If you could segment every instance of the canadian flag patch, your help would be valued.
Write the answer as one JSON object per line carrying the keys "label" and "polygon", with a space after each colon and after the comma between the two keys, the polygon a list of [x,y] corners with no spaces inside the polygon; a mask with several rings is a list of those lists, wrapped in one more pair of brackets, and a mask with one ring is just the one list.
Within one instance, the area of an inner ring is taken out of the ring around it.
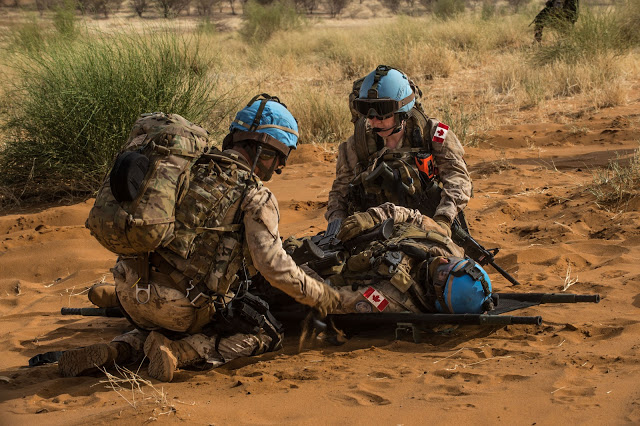
{"label": "canadian flag patch", "polygon": [[433,142],[443,143],[444,142],[449,129],[447,125],[442,123],[438,123],[436,130],[433,137]]}
{"label": "canadian flag patch", "polygon": [[372,287],[369,287],[362,295],[375,307],[381,312],[387,307],[389,303],[387,299],[379,292]]}

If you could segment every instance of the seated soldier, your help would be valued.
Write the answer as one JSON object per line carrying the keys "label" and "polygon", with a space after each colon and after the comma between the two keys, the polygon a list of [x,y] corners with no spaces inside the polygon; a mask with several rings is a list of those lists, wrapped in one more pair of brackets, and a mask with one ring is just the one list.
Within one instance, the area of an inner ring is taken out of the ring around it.
{"label": "seated soldier", "polygon": [[[191,169],[189,187],[176,209],[175,238],[152,252],[141,267],[138,257],[120,256],[113,270],[120,307],[137,329],[115,338],[111,343],[96,344],[64,352],[59,361],[59,371],[64,376],[77,376],[91,369],[116,362],[120,364],[142,359],[144,354],[149,360],[148,375],[162,381],[171,381],[177,368],[205,362],[215,366],[239,357],[258,354],[279,348],[281,340],[281,331],[264,302],[247,291],[248,281],[237,278],[244,264],[249,271],[259,271],[270,284],[285,292],[298,302],[310,306],[325,315],[339,304],[339,294],[329,286],[305,274],[283,250],[278,230],[279,210],[274,195],[262,183],[284,167],[291,150],[296,148],[298,137],[296,120],[277,98],[262,95],[255,98],[237,114],[223,143],[223,152],[204,154]],[[140,281],[146,274],[148,278],[146,289]]]}
{"label": "seated soldier", "polygon": [[[341,304],[333,313],[405,312],[480,313],[493,309],[490,279],[482,267],[464,256],[463,250],[452,241],[435,221],[415,210],[386,203],[362,213],[357,213],[345,219],[336,237],[339,241],[337,249],[343,252],[339,262],[333,264],[308,262],[308,266],[334,286],[340,294]],[[393,231],[388,239],[363,239],[362,236],[388,219],[394,220]],[[286,249],[291,250],[291,239]]]}

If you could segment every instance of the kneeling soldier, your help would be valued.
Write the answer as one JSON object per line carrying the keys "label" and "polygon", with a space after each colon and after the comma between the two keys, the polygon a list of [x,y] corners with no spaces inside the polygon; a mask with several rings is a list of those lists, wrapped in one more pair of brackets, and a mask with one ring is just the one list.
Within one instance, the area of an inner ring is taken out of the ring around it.
{"label": "kneeling soldier", "polygon": [[[305,274],[283,250],[278,230],[279,212],[275,196],[260,182],[269,180],[274,172],[280,173],[291,151],[297,147],[297,121],[277,98],[262,95],[255,98],[237,114],[223,143],[223,151],[204,153],[187,171],[188,184],[179,187],[171,236],[151,252],[140,255],[121,255],[113,270],[120,307],[137,329],[117,337],[110,344],[97,344],[65,352],[59,361],[59,370],[63,376],[77,376],[95,367],[132,362],[147,356],[149,376],[162,381],[171,381],[177,368],[204,362],[219,365],[235,358],[258,354],[279,348],[282,336],[278,322],[272,317],[265,302],[248,292],[249,281],[240,279],[238,275],[260,272],[271,285],[285,292],[298,302],[315,308],[324,316],[339,305],[339,294],[329,286]],[[92,223],[90,217],[88,225],[95,234],[105,221]],[[159,124],[168,123],[163,114]],[[118,251],[101,240],[103,244],[114,251]]]}

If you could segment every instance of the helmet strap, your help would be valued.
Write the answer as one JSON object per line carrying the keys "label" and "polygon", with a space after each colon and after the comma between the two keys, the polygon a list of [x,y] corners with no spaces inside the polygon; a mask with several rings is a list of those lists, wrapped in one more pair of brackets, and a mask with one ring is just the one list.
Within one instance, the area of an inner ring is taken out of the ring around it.
{"label": "helmet strap", "polygon": [[252,173],[255,173],[256,166],[261,172],[263,169],[262,165],[259,165],[259,158],[263,148],[261,144],[258,144],[255,151],[253,164],[251,169]]}
{"label": "helmet strap", "polygon": [[259,159],[260,155],[262,154],[263,148],[262,144],[258,144],[256,149],[254,161],[252,171],[255,171],[256,167],[262,176],[259,176],[261,180],[265,181],[269,181],[272,177],[274,172],[280,175],[281,171],[279,170],[275,170],[279,160],[277,154],[273,159],[270,167],[265,167]]}
{"label": "helmet strap", "polygon": [[388,135],[390,136],[395,134],[403,130],[405,121],[401,115],[399,114],[394,114],[394,116],[396,123],[392,126],[388,128],[378,128],[374,127],[370,129],[375,133],[385,132],[390,130],[394,130]]}

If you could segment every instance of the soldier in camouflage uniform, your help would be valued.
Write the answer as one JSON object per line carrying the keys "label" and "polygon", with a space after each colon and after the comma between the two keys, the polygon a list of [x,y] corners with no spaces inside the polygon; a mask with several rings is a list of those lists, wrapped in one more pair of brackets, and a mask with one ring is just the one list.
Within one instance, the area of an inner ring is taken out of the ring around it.
{"label": "soldier in camouflage uniform", "polygon": [[[491,294],[491,281],[482,267],[470,259],[464,259],[464,251],[451,240],[437,223],[417,210],[386,203],[352,215],[345,219],[336,237],[340,242],[338,246],[322,247],[329,253],[336,249],[341,253],[341,257],[329,256],[340,260],[330,263],[310,261],[307,265],[339,290],[341,302],[333,314],[360,313],[397,313],[404,312],[423,313],[436,312],[456,314],[467,313],[480,313],[493,309]],[[379,226],[389,219],[393,220],[394,225],[392,233],[381,236]],[[288,239],[285,244],[285,249],[291,251],[297,259],[296,247],[302,247],[300,240]]]}
{"label": "soldier in camouflage uniform", "polygon": [[534,39],[539,44],[542,40],[543,27],[550,26],[560,30],[570,28],[569,24],[574,25],[578,18],[579,0],[547,0],[543,9],[537,14],[532,23],[534,24]]}
{"label": "soldier in camouflage uniform", "polygon": [[325,217],[329,222],[386,202],[413,208],[434,219],[447,235],[451,235],[450,225],[467,204],[471,195],[472,185],[463,156],[464,150],[460,142],[447,125],[425,115],[417,102],[416,95],[419,91],[401,71],[382,65],[354,85],[354,98],[350,99],[355,122],[355,134],[339,146],[336,168],[336,176],[329,194],[328,206]]}
{"label": "soldier in camouflage uniform", "polygon": [[261,183],[283,168],[291,150],[296,148],[298,133],[295,119],[277,98],[262,95],[255,98],[237,114],[223,143],[223,152],[205,154],[192,166],[190,187],[176,209],[175,238],[150,253],[141,270],[139,257],[121,255],[113,270],[118,298],[122,309],[137,329],[117,337],[110,344],[97,344],[65,352],[59,361],[59,370],[63,376],[77,376],[95,367],[141,360],[145,355],[149,360],[148,375],[162,381],[171,381],[177,368],[200,363],[219,365],[239,357],[259,354],[280,347],[281,331],[261,300],[247,292],[248,283],[239,278],[244,266],[246,275],[259,271],[270,284],[288,294],[298,302],[313,307],[324,316],[339,305],[339,294],[329,286],[305,274],[283,250],[278,230],[279,212],[275,196]]}

